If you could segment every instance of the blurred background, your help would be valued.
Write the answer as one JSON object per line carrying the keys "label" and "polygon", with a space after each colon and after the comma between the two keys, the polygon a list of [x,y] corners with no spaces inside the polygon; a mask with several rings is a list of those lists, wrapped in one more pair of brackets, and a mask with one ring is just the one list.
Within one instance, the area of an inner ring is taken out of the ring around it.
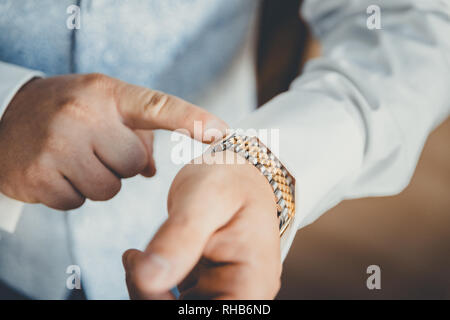
{"label": "blurred background", "polygon": [[[282,280],[282,288],[277,299],[450,299],[450,121],[446,120],[429,138],[412,181],[408,188],[398,196],[345,201],[325,214],[314,223],[298,232],[295,241],[285,262]],[[374,264],[381,268],[381,290],[367,290],[366,281],[369,276],[366,272],[367,267]]]}
{"label": "blurred background", "polygon": [[[450,299],[450,119],[433,132],[427,142],[411,183],[405,191],[395,197],[373,198],[345,201],[325,214],[313,224],[299,231],[284,265],[281,290],[277,299]],[[320,43],[311,37],[307,27],[298,16],[299,0],[265,1],[263,5],[258,52],[259,101],[260,105],[279,93],[286,90],[290,82],[300,73],[305,62],[320,55]],[[369,275],[366,271],[369,265],[378,265],[381,269],[381,290],[369,290],[365,284]]]}

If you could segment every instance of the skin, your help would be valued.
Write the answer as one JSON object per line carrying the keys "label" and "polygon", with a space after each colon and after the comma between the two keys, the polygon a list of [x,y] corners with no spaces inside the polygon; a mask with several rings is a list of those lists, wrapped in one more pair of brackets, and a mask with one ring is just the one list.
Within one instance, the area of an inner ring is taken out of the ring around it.
{"label": "skin", "polygon": [[[280,240],[273,191],[264,176],[251,164],[234,164],[188,164],[178,174],[174,180],[169,193],[168,202],[169,217],[143,252],[133,249],[126,251],[123,256],[123,260],[129,292],[132,299],[173,299],[170,289],[178,284],[182,299],[273,299],[279,290],[282,264],[280,258]],[[238,156],[233,153],[226,156]],[[218,158],[224,153],[217,153]]]}
{"label": "skin", "polygon": [[[178,98],[123,82],[100,74],[69,75],[29,81],[13,98],[0,122],[0,148],[3,152],[0,158],[0,192],[12,198],[29,203],[41,203],[55,209],[68,210],[81,206],[87,198],[93,200],[108,200],[120,191],[121,179],[140,174],[152,176],[156,171],[153,156],[153,129],[182,130],[193,136],[194,120],[202,122],[204,130],[202,137],[211,137],[208,129],[226,130],[226,124],[207,112]],[[129,250],[123,256],[130,296],[135,299],[173,299],[169,289],[178,284],[182,298],[249,299],[272,299],[279,289],[281,268],[278,224],[273,193],[267,181],[251,164],[233,164],[189,164],[182,169],[173,182],[168,199],[169,218],[157,233],[144,252]],[[234,153],[226,156],[236,157]]]}
{"label": "skin", "polygon": [[153,129],[183,130],[193,135],[194,120],[201,121],[205,129],[214,127],[222,132],[227,128],[225,123],[202,109],[173,96],[129,84],[101,74],[89,74],[87,75],[67,75],[42,79],[34,79],[21,88],[9,105],[0,122],[0,192],[12,198],[29,203],[41,203],[55,209],[65,210],[74,209],[81,206],[87,198],[93,200],[108,200],[118,193],[121,187],[121,179],[134,176],[140,173],[146,176],[153,176],[156,170],[153,158]]}

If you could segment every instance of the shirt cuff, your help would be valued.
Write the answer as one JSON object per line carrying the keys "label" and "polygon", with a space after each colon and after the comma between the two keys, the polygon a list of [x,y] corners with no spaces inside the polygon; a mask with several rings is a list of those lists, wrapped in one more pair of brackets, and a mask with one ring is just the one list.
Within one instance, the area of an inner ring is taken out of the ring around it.
{"label": "shirt cuff", "polygon": [[[43,77],[44,75],[40,72],[1,62],[0,63],[0,121],[7,107],[19,89],[30,80],[35,77]],[[0,229],[13,233],[19,220],[24,204],[24,203],[10,198],[0,193]]]}
{"label": "shirt cuff", "polygon": [[0,229],[10,233],[14,233],[19,220],[23,209],[24,203],[13,199],[9,198],[2,194],[0,194]]}

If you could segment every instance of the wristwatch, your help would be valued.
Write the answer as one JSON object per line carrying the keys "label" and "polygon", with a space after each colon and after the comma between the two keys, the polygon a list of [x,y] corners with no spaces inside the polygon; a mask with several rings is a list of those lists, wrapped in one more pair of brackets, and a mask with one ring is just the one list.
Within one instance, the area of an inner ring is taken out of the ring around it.
{"label": "wristwatch", "polygon": [[277,215],[279,219],[279,225],[280,235],[281,237],[293,219],[295,214],[295,179],[271,151],[255,136],[247,136],[233,132],[221,140],[211,146],[209,150],[212,154],[223,151],[228,150],[238,154],[244,158],[258,169],[266,178],[272,187],[277,207]]}

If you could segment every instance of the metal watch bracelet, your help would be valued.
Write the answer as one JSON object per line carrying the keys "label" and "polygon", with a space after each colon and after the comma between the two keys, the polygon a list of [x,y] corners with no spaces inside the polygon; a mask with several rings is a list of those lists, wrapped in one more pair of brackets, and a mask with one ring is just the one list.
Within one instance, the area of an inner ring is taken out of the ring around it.
{"label": "metal watch bracelet", "polygon": [[295,180],[292,176],[277,158],[258,138],[244,135],[234,132],[224,138],[211,146],[211,153],[214,153],[228,150],[238,154],[244,158],[258,169],[266,178],[270,184],[273,190],[275,199],[277,206],[277,215],[279,219],[279,225],[280,235],[281,237],[293,219],[295,214]]}

